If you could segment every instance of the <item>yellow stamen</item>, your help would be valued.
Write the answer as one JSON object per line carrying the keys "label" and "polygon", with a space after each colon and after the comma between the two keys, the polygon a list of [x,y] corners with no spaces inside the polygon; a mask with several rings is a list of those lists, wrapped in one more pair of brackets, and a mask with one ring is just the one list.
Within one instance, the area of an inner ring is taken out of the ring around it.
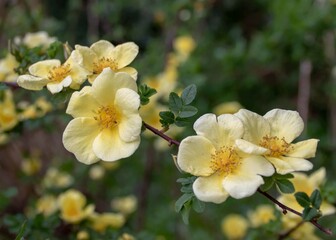
{"label": "yellow stamen", "polygon": [[104,68],[110,67],[111,69],[111,70],[115,71],[118,70],[118,65],[117,61],[111,58],[106,58],[104,57],[100,59],[99,60],[94,62],[93,65],[93,72],[94,74],[98,74],[102,72]]}
{"label": "yellow stamen", "polygon": [[114,106],[101,106],[96,113],[96,115],[94,118],[99,124],[102,129],[111,129],[115,127],[120,123],[120,119],[121,117],[119,111],[116,110]]}
{"label": "yellow stamen", "polygon": [[283,136],[281,139],[275,136],[273,138],[267,135],[263,137],[264,138],[260,141],[259,145],[270,150],[270,153],[267,154],[267,156],[276,157],[278,157],[286,154],[289,153],[292,148],[290,143],[287,143]]}
{"label": "yellow stamen", "polygon": [[237,153],[232,147],[227,147],[225,146],[220,148],[220,149],[215,151],[215,153],[211,155],[211,168],[216,172],[227,175],[233,173],[238,167],[241,163],[241,159]]}
{"label": "yellow stamen", "polygon": [[69,64],[65,64],[67,65],[62,65],[57,67],[53,67],[49,72],[48,75],[48,79],[52,81],[60,82],[64,80],[66,77],[70,75],[71,69]]}

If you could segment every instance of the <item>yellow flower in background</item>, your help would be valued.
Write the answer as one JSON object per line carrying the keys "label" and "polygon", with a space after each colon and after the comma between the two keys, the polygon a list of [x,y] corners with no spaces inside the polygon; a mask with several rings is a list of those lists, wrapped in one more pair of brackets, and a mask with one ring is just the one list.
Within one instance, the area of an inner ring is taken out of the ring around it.
{"label": "yellow flower in background", "polygon": [[107,162],[101,161],[103,162],[98,163],[107,170],[113,170],[117,169],[120,165],[120,162]]}
{"label": "yellow flower in background", "polygon": [[30,48],[32,48],[42,46],[44,50],[45,49],[49,47],[49,45],[58,40],[57,39],[56,37],[50,37],[47,32],[43,31],[38,31],[40,32],[30,33],[26,33],[24,37],[21,39],[20,37],[16,37],[13,41],[17,44],[23,44]]}
{"label": "yellow flower in background", "polygon": [[223,234],[230,240],[239,240],[244,238],[247,232],[248,228],[249,227],[248,222],[245,218],[238,214],[229,214],[222,220],[221,227]]}
{"label": "yellow flower in background", "polygon": [[109,68],[115,72],[125,72],[131,75],[134,80],[138,79],[137,78],[137,73],[136,69],[127,66],[134,60],[137,55],[139,51],[139,47],[135,43],[131,42],[124,43],[119,45],[115,46],[111,43],[105,40],[101,40],[88,47],[77,45],[75,47],[76,51],[81,55],[82,55],[83,59],[80,63],[83,67],[89,71],[88,79],[90,83],[93,83],[97,76],[102,72],[104,68]]}
{"label": "yellow flower in background", "polygon": [[58,59],[45,60],[37,62],[30,66],[28,70],[29,74],[19,76],[17,81],[19,86],[29,90],[42,90],[45,85],[50,92],[54,94],[60,92],[65,87],[69,87],[74,89],[78,89],[83,82],[87,79],[88,72],[77,63],[81,61],[81,57],[77,52],[73,52],[63,65]]}
{"label": "yellow flower in background", "polygon": [[18,103],[18,107],[21,111],[19,114],[18,113],[20,121],[22,121],[28,119],[33,119],[44,116],[44,115],[52,110],[52,104],[45,99],[45,97],[40,97],[35,101],[36,102],[32,104],[26,101],[22,101]]}
{"label": "yellow flower in background", "polygon": [[37,200],[36,205],[36,210],[38,213],[42,213],[45,216],[49,216],[57,211],[58,207],[57,199],[55,196],[51,195],[45,195],[43,196]]}
{"label": "yellow flower in background", "polygon": [[72,176],[67,173],[59,171],[57,168],[52,167],[48,169],[48,170],[46,173],[42,182],[43,186],[47,188],[64,188],[70,186],[73,182],[74,180]]}
{"label": "yellow flower in background", "polygon": [[13,70],[19,66],[19,63],[18,63],[13,55],[9,53],[8,52],[5,58],[0,60],[0,83],[1,81],[12,82],[16,82],[17,80],[18,74]]}
{"label": "yellow flower in background", "polygon": [[95,165],[90,168],[89,173],[90,178],[94,180],[98,180],[103,178],[105,174],[105,168],[103,166],[99,165]]}
{"label": "yellow flower in background", "polygon": [[216,115],[227,114],[233,114],[239,111],[242,107],[242,106],[239,102],[233,101],[231,102],[225,102],[218,105],[214,107],[213,111]]}
{"label": "yellow flower in background", "polygon": [[181,62],[184,62],[189,56],[196,46],[196,44],[194,40],[191,36],[186,36],[188,35],[184,36],[177,37],[173,43],[174,48],[178,55]]}
{"label": "yellow flower in background", "polygon": [[137,198],[133,195],[128,195],[130,196],[120,197],[116,198],[111,201],[111,205],[112,209],[125,215],[128,215],[132,213],[136,210],[137,206]]}
{"label": "yellow flower in background", "polygon": [[89,240],[90,238],[89,233],[86,231],[82,230],[78,232],[76,236],[76,240]]}
{"label": "yellow flower in background", "polygon": [[[315,230],[315,226],[308,222],[305,222],[297,228],[292,232],[289,234],[290,239],[295,240],[320,240],[321,238],[314,234]],[[290,215],[283,215],[281,221],[282,219],[282,231],[284,232],[288,232],[302,222],[302,219],[298,217],[296,218],[292,218],[288,216]]]}
{"label": "yellow flower in background", "polygon": [[0,128],[0,145],[7,143],[9,138],[8,139],[8,135],[4,133],[3,134]]}
{"label": "yellow flower in background", "polygon": [[91,164],[101,159],[105,161],[113,161],[128,157],[133,154],[140,144],[140,135],[142,124],[142,120],[139,114],[140,98],[137,92],[137,85],[133,78],[129,75],[125,73],[114,73],[111,69],[107,68],[96,78],[92,86],[83,87],[80,92],[74,92],[69,102],[68,107],[66,112],[74,117],[67,126],[63,134],[63,143],[66,149],[74,154],[79,161],[87,164]]}
{"label": "yellow flower in background", "polygon": [[117,213],[105,213],[97,214],[99,213],[94,213],[90,218],[91,224],[92,222],[91,226],[94,230],[102,233],[105,232],[108,227],[115,228],[113,229],[118,229],[122,227],[125,224],[126,220],[123,214]]}
{"label": "yellow flower in background", "polygon": [[[290,179],[294,186],[296,192],[305,192],[309,197],[314,190],[318,189],[325,183],[326,177],[326,172],[325,168],[321,168],[314,172],[309,176],[303,173],[293,173],[294,178]],[[303,207],[298,204],[295,198],[294,194],[283,194],[277,199],[282,203],[298,211],[299,212],[303,212]],[[330,215],[336,213],[336,208],[331,204],[325,201],[323,201],[321,205],[320,209],[323,215]],[[289,212],[288,217],[298,217],[290,213]]]}
{"label": "yellow flower in background", "polygon": [[58,205],[61,212],[61,213],[60,217],[66,222],[74,224],[78,223],[83,220],[93,215],[94,207],[95,206],[91,205],[86,206],[86,199],[84,195],[80,192],[76,190],[72,189],[70,189],[58,196]]}
{"label": "yellow flower in background", "polygon": [[265,205],[260,205],[253,211],[248,212],[248,218],[250,223],[252,227],[259,227],[270,222],[271,221],[276,219],[274,207],[270,205],[264,204]]}
{"label": "yellow flower in background", "polygon": [[4,90],[6,91],[0,91],[0,132],[9,130],[13,128],[18,122],[18,118],[13,97],[12,91],[8,90]]}
{"label": "yellow flower in background", "polygon": [[[161,127],[160,118],[159,113],[162,111],[166,111],[169,109],[168,108],[161,104],[155,99],[150,99],[150,102],[147,104],[143,106],[139,109],[139,113],[143,121],[157,129],[160,129]],[[154,137],[153,134],[148,131],[144,131],[143,134],[147,137]]]}
{"label": "yellow flower in background", "polygon": [[38,156],[32,156],[28,158],[26,158],[24,159],[21,164],[21,168],[22,170],[25,174],[30,176],[36,174],[40,171],[42,166],[41,161]]}
{"label": "yellow flower in background", "polygon": [[289,110],[275,109],[268,112],[263,117],[253,112],[243,109],[234,115],[240,118],[244,125],[245,131],[243,139],[240,139],[236,141],[238,148],[248,154],[254,154],[263,155],[267,160],[273,164],[279,174],[285,174],[296,171],[307,171],[313,168],[313,164],[304,158],[310,158],[315,156],[318,140],[316,139],[311,139],[295,143],[291,142],[300,135],[304,127],[303,121],[298,112]]}
{"label": "yellow flower in background", "polygon": [[[136,240],[134,239],[136,238],[131,235],[127,233],[123,233],[118,239],[119,240]],[[158,240],[157,238],[156,240]]]}
{"label": "yellow flower in background", "polygon": [[274,168],[267,160],[260,156],[254,155],[248,155],[241,152],[235,147],[235,140],[242,138],[244,131],[244,126],[237,116],[226,114],[217,117],[213,114],[205,114],[198,119],[193,126],[198,136],[190,136],[184,139],[180,144],[177,158],[177,163],[182,170],[198,177],[193,184],[193,190],[197,198],[206,202],[222,203],[226,200],[228,196],[238,199],[250,196],[254,194],[259,186],[264,183],[262,176],[271,176],[274,172]]}

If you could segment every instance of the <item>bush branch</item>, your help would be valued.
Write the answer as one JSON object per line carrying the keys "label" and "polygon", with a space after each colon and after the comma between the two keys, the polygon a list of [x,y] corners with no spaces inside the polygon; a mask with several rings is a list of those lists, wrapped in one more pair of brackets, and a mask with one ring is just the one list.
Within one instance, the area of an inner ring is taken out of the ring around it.
{"label": "bush branch", "polygon": [[180,142],[171,138],[165,134],[161,131],[155,128],[144,122],[143,121],[143,125],[149,130],[155,134],[162,138],[168,142],[170,146],[173,145],[179,146],[180,144]]}
{"label": "bush branch", "polygon": [[[266,197],[281,208],[283,213],[283,214],[287,214],[287,211],[291,212],[301,217],[302,219],[302,213],[299,212],[281,203],[277,200],[267,193],[259,189],[257,191]],[[322,226],[319,224],[318,224],[316,219],[313,219],[308,222],[310,222],[321,231],[328,235],[332,235],[332,233],[331,229],[327,229]]]}

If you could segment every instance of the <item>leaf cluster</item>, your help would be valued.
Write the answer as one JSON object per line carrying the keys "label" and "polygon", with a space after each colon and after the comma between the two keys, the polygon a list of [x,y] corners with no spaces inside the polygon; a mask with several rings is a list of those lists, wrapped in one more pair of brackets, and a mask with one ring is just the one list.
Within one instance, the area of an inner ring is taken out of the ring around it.
{"label": "leaf cluster", "polygon": [[163,127],[165,128],[172,124],[176,124],[177,126],[182,127],[187,125],[191,122],[191,118],[197,114],[198,110],[196,107],[190,105],[196,97],[197,89],[195,84],[191,84],[185,88],[180,96],[174,92],[170,92],[168,104],[169,106],[169,111],[163,111],[159,113],[160,117],[160,121]]}
{"label": "leaf cluster", "polygon": [[293,193],[295,190],[294,186],[289,179],[293,178],[294,176],[291,174],[287,174],[283,175],[276,173],[275,174],[269,177],[264,177],[264,181],[265,183],[259,188],[263,191],[267,191],[272,188],[274,184],[276,185],[279,190],[283,193],[290,194],[288,193]]}
{"label": "leaf cluster", "polygon": [[176,201],[175,206],[175,208],[176,212],[181,213],[182,217],[184,223],[187,224],[189,223],[189,217],[190,211],[192,208],[195,212],[200,213],[204,211],[205,206],[204,202],[201,201],[196,198],[193,192],[192,186],[193,182],[197,179],[193,176],[193,177],[184,178],[180,178],[176,181],[180,183],[181,183],[182,187],[181,188],[181,192],[184,194]]}
{"label": "leaf cluster", "polygon": [[316,220],[322,216],[320,209],[320,207],[322,203],[322,197],[320,191],[316,189],[316,191],[315,189],[309,197],[305,192],[299,192],[295,193],[295,196],[296,200],[304,209],[302,213],[302,218],[306,221]]}
{"label": "leaf cluster", "polygon": [[145,105],[149,103],[149,98],[157,93],[156,89],[152,88],[145,84],[141,84],[138,88],[138,94],[140,95],[140,99],[141,105]]}

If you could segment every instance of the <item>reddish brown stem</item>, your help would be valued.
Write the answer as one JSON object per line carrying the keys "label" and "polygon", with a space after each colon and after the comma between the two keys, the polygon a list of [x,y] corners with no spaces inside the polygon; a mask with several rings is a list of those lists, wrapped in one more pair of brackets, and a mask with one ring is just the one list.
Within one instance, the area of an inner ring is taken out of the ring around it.
{"label": "reddish brown stem", "polygon": [[[288,211],[293,213],[301,217],[302,217],[302,213],[299,212],[281,203],[277,200],[267,193],[259,189],[257,191],[266,197],[277,205],[283,210],[283,214],[286,214],[287,212]],[[316,219],[313,219],[309,221],[321,231],[328,235],[332,235],[332,233],[331,229],[327,229],[322,226],[319,224],[318,224]]]}
{"label": "reddish brown stem", "polygon": [[170,146],[173,145],[179,146],[180,144],[180,142],[171,138],[165,134],[161,131],[155,128],[144,122],[143,121],[144,126],[149,130],[155,134],[159,136],[168,142]]}

